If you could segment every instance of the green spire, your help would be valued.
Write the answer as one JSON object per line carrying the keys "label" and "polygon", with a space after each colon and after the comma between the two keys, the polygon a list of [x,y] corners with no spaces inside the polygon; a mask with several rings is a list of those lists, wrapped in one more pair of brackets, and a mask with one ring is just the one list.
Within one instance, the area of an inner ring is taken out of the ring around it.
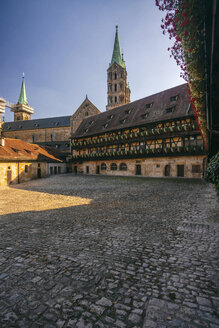
{"label": "green spire", "polygon": [[23,104],[28,105],[26,94],[25,84],[24,79],[24,74],[23,72],[22,83],[20,94],[19,99],[17,104]]}
{"label": "green spire", "polygon": [[114,63],[116,63],[123,67],[123,68],[125,67],[125,63],[121,55],[119,40],[118,33],[118,25],[116,25],[116,33],[115,37],[113,53],[112,58],[110,65],[110,66]]}

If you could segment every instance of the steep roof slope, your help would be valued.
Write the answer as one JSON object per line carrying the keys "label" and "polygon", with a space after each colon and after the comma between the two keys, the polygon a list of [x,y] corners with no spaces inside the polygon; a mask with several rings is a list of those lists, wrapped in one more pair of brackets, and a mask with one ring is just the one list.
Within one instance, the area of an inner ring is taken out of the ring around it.
{"label": "steep roof slope", "polygon": [[51,128],[64,127],[69,126],[70,128],[70,117],[72,116],[63,116],[61,117],[55,117],[40,119],[29,120],[10,122],[4,123],[2,126],[2,130],[5,131],[30,130],[34,129]]}
{"label": "steep roof slope", "polygon": [[49,152],[45,149],[35,144],[33,144],[27,143],[19,139],[15,139],[5,138],[5,145],[3,146],[0,145],[0,161],[10,160],[11,161],[36,161],[58,162],[56,161],[61,162],[61,160],[60,160],[54,156],[53,156],[52,152]]}
{"label": "steep roof slope", "polygon": [[189,106],[186,83],[158,93],[110,110],[100,114],[84,119],[77,130],[73,135],[73,137],[82,137],[89,136],[114,130],[117,130],[134,126],[138,126],[150,123],[182,117],[193,114]]}

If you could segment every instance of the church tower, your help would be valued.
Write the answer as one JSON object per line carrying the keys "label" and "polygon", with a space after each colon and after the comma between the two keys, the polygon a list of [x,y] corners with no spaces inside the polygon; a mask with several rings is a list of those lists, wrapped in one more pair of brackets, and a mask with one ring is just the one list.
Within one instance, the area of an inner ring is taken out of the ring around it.
{"label": "church tower", "polygon": [[12,112],[14,112],[14,121],[29,120],[31,119],[31,114],[35,113],[34,112],[34,109],[28,105],[26,94],[25,84],[24,79],[24,73],[23,75],[21,89],[19,99],[17,104],[12,106],[11,109]]}
{"label": "church tower", "polygon": [[118,34],[118,26],[116,26],[116,33],[115,37],[113,53],[111,62],[107,71],[107,90],[108,102],[106,108],[108,110],[121,106],[130,102],[130,90],[129,86],[127,82],[127,73],[126,69],[125,62],[121,53]]}

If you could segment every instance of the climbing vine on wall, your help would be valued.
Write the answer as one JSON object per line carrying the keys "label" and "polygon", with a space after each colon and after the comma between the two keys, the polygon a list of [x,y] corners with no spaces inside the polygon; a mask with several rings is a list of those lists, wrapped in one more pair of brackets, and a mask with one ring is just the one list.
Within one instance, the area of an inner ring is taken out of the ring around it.
{"label": "climbing vine on wall", "polygon": [[188,82],[188,96],[192,107],[193,107],[196,119],[204,141],[205,148],[208,149],[208,143],[206,117],[205,86],[205,27],[204,23],[205,19],[205,0],[155,0],[159,10],[165,12],[165,16],[162,20],[161,27],[164,34],[169,34],[169,39],[173,39],[174,42],[172,47],[168,49],[171,55],[170,56],[174,58],[181,69],[181,76]]}

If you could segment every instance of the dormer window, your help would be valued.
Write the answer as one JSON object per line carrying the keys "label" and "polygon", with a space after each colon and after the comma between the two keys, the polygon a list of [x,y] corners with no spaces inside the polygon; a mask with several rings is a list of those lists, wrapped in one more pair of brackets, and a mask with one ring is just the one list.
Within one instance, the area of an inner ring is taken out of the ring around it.
{"label": "dormer window", "polygon": [[174,102],[177,101],[178,97],[178,95],[174,96],[171,96],[170,98],[170,102]]}
{"label": "dormer window", "polygon": [[124,113],[127,115],[131,112],[131,109],[127,110],[126,109]]}
{"label": "dormer window", "polygon": [[87,133],[88,132],[88,128],[84,130],[84,133]]}
{"label": "dormer window", "polygon": [[146,113],[142,115],[141,116],[142,119],[146,119],[149,115],[149,113]]}
{"label": "dormer window", "polygon": [[108,121],[109,120],[113,118],[113,115],[108,115],[110,116],[107,116]]}
{"label": "dormer window", "polygon": [[150,109],[152,107],[153,103],[150,103],[146,104],[146,109]]}
{"label": "dormer window", "polygon": [[59,122],[56,122],[55,125],[58,126],[59,124]]}
{"label": "dormer window", "polygon": [[120,120],[120,124],[124,124],[125,123],[125,119],[121,119],[123,120]]}
{"label": "dormer window", "polygon": [[19,150],[12,147],[11,148],[14,152],[18,152]]}
{"label": "dormer window", "polygon": [[172,113],[174,109],[174,107],[168,107],[170,108],[166,108],[166,113]]}
{"label": "dormer window", "polygon": [[103,125],[104,130],[106,127],[107,129],[108,124],[107,123]]}
{"label": "dormer window", "polygon": [[37,127],[40,125],[37,123],[35,123],[34,126]]}
{"label": "dormer window", "polygon": [[93,120],[91,121],[89,121],[89,125],[91,125],[95,122]]}

